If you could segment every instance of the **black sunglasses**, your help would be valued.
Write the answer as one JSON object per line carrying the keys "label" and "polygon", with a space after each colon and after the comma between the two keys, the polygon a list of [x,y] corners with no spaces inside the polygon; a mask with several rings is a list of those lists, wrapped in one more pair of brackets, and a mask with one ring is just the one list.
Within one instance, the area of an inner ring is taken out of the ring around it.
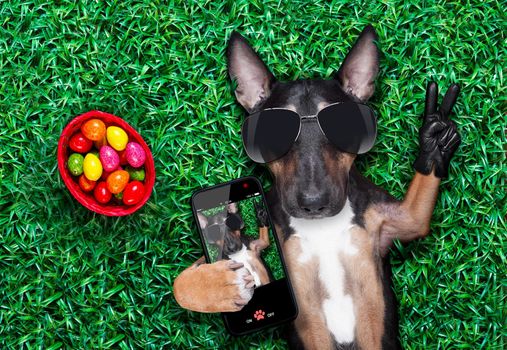
{"label": "black sunglasses", "polygon": [[248,116],[242,126],[242,134],[243,142],[247,155],[254,161],[258,163],[267,163],[275,160],[285,155],[296,141],[301,131],[301,121],[305,119],[316,119],[321,130],[331,143],[344,152],[355,154],[361,154],[371,150],[376,137],[376,118],[372,109],[364,104],[349,101],[331,104],[319,111],[316,115],[302,116],[291,110],[280,108],[266,109]]}

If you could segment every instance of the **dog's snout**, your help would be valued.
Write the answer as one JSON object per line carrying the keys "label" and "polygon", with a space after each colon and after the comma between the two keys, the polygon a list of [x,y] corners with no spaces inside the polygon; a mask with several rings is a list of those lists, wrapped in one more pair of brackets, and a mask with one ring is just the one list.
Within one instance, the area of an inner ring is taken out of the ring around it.
{"label": "dog's snout", "polygon": [[329,204],[329,195],[322,193],[301,193],[298,197],[298,203],[301,209],[302,209],[309,214],[319,214],[324,212],[327,208]]}

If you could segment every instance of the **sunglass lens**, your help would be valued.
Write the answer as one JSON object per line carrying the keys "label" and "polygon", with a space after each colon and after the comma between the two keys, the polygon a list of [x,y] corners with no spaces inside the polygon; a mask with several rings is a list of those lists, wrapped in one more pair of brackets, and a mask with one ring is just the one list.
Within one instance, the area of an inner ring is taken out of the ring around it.
{"label": "sunglass lens", "polygon": [[329,106],[320,111],[318,115],[318,120],[322,130],[331,143],[332,143],[342,151],[355,154],[360,154],[369,151],[373,146],[376,136],[376,120],[373,111],[366,105],[353,102],[346,102]]}
{"label": "sunglass lens", "polygon": [[243,221],[239,215],[233,214],[229,214],[225,222],[226,226],[230,229],[234,231],[239,230],[241,230],[244,224]]}
{"label": "sunglass lens", "polygon": [[295,112],[288,110],[274,109],[259,112],[250,116],[244,121],[242,129],[242,136],[244,145],[246,152],[251,159],[258,163],[268,163],[281,157],[289,151],[293,144],[299,132],[300,124],[300,118]]}
{"label": "sunglass lens", "polygon": [[209,243],[210,242],[211,243],[216,242],[224,237],[220,229],[219,225],[211,225],[206,228],[206,237]]}

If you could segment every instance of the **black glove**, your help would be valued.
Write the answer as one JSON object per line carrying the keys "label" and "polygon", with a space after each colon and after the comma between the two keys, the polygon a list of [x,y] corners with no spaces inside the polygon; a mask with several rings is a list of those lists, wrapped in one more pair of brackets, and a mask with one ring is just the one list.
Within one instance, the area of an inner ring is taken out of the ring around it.
{"label": "black glove", "polygon": [[424,119],[423,124],[419,131],[420,152],[418,157],[413,165],[416,171],[426,175],[430,174],[434,166],[435,177],[444,178],[448,176],[449,161],[460,143],[461,139],[454,122],[448,119],[451,110],[455,103],[460,90],[459,86],[454,84],[449,87],[438,110],[437,107],[438,85],[434,82],[430,82],[427,87]]}
{"label": "black glove", "polygon": [[256,212],[257,219],[259,224],[259,227],[267,227],[268,225],[268,214],[266,208],[260,203],[256,201],[255,200],[254,205]]}

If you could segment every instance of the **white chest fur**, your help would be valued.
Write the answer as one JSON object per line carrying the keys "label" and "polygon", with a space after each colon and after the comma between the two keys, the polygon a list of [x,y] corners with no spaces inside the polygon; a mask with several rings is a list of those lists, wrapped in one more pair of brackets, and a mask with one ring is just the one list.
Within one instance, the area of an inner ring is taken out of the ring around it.
{"label": "white chest fur", "polygon": [[254,270],[251,263],[251,259],[250,253],[245,245],[243,243],[242,248],[242,249],[230,255],[229,256],[230,259],[235,261],[238,262],[243,263],[244,266],[250,273],[254,278],[254,281],[256,286],[260,286],[261,284],[260,278],[259,274],[255,271]]}
{"label": "white chest fur", "polygon": [[338,343],[346,343],[354,341],[355,317],[352,297],[345,294],[345,271],[340,260],[340,255],[355,255],[359,251],[351,242],[351,235],[349,231],[352,226],[352,219],[354,215],[348,199],[341,212],[335,216],[327,218],[312,220],[290,217],[290,225],[295,231],[295,236],[299,238],[301,246],[301,254],[298,259],[302,265],[314,257],[319,260],[319,277],[326,290],[328,296],[323,303],[323,310],[328,328]]}

